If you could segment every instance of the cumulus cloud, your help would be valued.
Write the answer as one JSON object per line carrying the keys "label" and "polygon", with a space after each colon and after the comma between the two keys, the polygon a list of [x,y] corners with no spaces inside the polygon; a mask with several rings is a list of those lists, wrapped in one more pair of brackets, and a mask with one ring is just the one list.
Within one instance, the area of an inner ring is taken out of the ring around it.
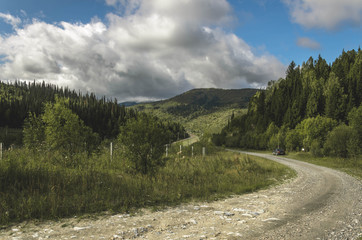
{"label": "cumulus cloud", "polygon": [[305,37],[301,37],[297,39],[297,45],[302,47],[307,48],[314,50],[317,50],[321,48],[320,44],[317,42],[309,38]]}
{"label": "cumulus cloud", "polygon": [[0,12],[0,18],[1,18],[7,23],[11,25],[12,25],[13,28],[15,28],[21,23],[21,19],[17,17],[12,16],[11,14],[7,14],[3,13]]}
{"label": "cumulus cloud", "polygon": [[135,0],[106,0],[109,5],[125,4],[125,8],[133,9],[126,14],[109,13],[107,16],[108,22],[104,23],[96,19],[86,24],[74,24],[63,22],[52,24],[36,20],[20,29],[16,29],[13,35],[0,37],[0,55],[4,56],[0,68],[0,79],[44,79],[52,83],[112,97],[116,97],[121,100],[160,99],[170,97],[192,88],[210,87],[227,88],[262,87],[270,80],[284,76],[285,66],[272,55],[256,55],[247,43],[232,33],[227,33],[221,28],[231,20],[230,7],[226,1],[216,0],[145,1]]}
{"label": "cumulus cloud", "polygon": [[293,21],[304,26],[308,28],[324,28],[330,30],[334,30],[346,24],[355,25],[353,26],[361,27],[362,17],[362,0],[283,0],[290,8]]}

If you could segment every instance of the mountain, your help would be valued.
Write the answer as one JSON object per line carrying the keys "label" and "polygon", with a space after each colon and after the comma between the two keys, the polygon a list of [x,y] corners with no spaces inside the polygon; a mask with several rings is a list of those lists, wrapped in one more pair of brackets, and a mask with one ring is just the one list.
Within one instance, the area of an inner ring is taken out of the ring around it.
{"label": "mountain", "polygon": [[206,89],[193,89],[169,99],[145,104],[137,104],[131,108],[153,114],[162,119],[176,121],[184,125],[189,131],[198,135],[201,135],[205,133],[217,133],[228,121],[232,115],[240,115],[244,113],[250,100],[258,90],[256,89],[221,89],[210,88]]}
{"label": "mountain", "polygon": [[118,104],[121,106],[130,107],[138,104],[138,102],[123,102]]}
{"label": "mountain", "polygon": [[175,102],[186,105],[193,105],[202,106],[207,108],[222,107],[231,106],[235,106],[243,108],[247,107],[250,98],[259,90],[255,89],[223,89],[210,88],[206,89],[193,89],[184,93],[174,97],[160,102]]}

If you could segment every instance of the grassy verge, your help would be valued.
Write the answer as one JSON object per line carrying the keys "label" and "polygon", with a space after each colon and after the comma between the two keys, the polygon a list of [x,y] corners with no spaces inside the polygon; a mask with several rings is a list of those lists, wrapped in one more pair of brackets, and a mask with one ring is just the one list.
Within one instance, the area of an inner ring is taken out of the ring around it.
{"label": "grassy verge", "polygon": [[235,194],[239,194],[260,189],[276,183],[293,176],[294,172],[280,164],[257,157],[227,152],[214,153],[210,156],[203,157],[199,154],[192,157],[170,155],[165,164],[152,176],[128,173],[120,168],[122,159],[115,158],[109,163],[109,155],[105,153],[89,157],[84,156],[77,160],[84,161],[78,168],[67,168],[54,164],[53,158],[61,158],[61,156],[49,154],[37,154],[21,149],[5,153],[0,165],[0,226],[5,226],[16,222],[33,219],[56,219],[64,217],[107,211],[112,212],[128,212],[143,207],[155,207],[178,204],[183,202],[196,200],[209,201]]}
{"label": "grassy verge", "polygon": [[211,112],[194,112],[195,115],[185,116],[180,116],[171,114],[167,112],[167,108],[170,107],[180,105],[175,102],[170,102],[162,104],[158,105],[150,104],[143,104],[134,106],[133,108],[156,116],[161,119],[166,121],[171,120],[180,123],[187,129],[198,136],[202,136],[202,134],[206,133],[208,134],[219,133],[221,129],[225,126],[233,113],[236,116],[245,114],[248,110],[246,109],[224,107]]}
{"label": "grassy verge", "polygon": [[311,154],[312,153],[300,152],[290,152],[292,153],[288,153],[287,157],[318,165],[327,167],[342,171],[359,179],[362,179],[362,157],[360,156],[357,158],[348,158],[346,159],[334,157],[316,157]]}

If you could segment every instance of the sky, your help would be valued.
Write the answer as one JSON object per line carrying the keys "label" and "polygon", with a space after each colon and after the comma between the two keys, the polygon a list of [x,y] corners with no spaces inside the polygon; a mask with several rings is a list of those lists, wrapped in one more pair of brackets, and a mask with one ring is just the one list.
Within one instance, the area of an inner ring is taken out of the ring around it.
{"label": "sky", "polygon": [[165,99],[195,88],[264,88],[270,80],[277,80],[285,77],[285,71],[292,60],[299,66],[311,56],[315,59],[319,54],[331,64],[342,52],[359,48],[362,42],[362,0],[174,0],[0,0],[0,81],[18,80],[46,82],[85,92],[93,92],[100,96],[116,98],[120,101],[144,101]]}

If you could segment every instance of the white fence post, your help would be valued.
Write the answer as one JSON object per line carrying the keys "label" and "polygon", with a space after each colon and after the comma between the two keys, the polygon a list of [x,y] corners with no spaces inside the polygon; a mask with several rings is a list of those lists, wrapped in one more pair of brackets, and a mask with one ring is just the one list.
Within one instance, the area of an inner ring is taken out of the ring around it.
{"label": "white fence post", "polygon": [[193,158],[193,153],[194,147],[192,145],[191,151],[192,149],[191,155]]}
{"label": "white fence post", "polygon": [[113,155],[113,142],[111,142],[110,145],[110,160],[112,163]]}
{"label": "white fence post", "polygon": [[205,153],[206,153],[205,147],[202,148],[202,153],[203,157],[205,157]]}

